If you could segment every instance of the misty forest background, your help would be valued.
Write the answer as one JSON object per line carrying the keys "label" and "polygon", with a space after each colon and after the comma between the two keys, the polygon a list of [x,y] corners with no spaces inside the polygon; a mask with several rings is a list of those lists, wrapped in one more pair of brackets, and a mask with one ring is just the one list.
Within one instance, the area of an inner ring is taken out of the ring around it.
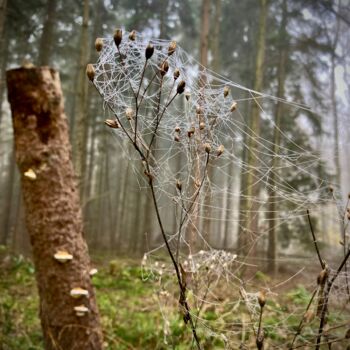
{"label": "misty forest background", "polygon": [[[109,288],[123,291],[118,301],[124,308],[118,322],[124,322],[129,312],[127,306],[142,300],[153,301],[151,288],[136,278],[141,271],[125,266],[118,259],[131,258],[138,266],[145,253],[163,244],[149,190],[140,184],[131,160],[124,151],[125,144],[119,143],[103,122],[110,116],[100,97],[85,75],[86,64],[97,61],[98,55],[95,49],[95,38],[112,37],[115,27],[128,31],[135,30],[146,37],[174,40],[202,65],[243,86],[309,106],[313,112],[286,106],[281,113],[274,103],[263,107],[274,117],[274,124],[261,119],[259,130],[254,128],[254,109],[248,104],[239,106],[253,132],[259,132],[262,140],[271,140],[276,147],[271,152],[279,153],[279,147],[298,152],[305,149],[305,172],[291,166],[276,173],[288,183],[288,187],[310,199],[316,198],[314,207],[298,209],[292,200],[282,200],[273,206],[266,199],[271,194],[262,185],[255,198],[261,212],[271,216],[255,220],[259,241],[248,260],[261,273],[259,282],[270,280],[264,273],[274,271],[287,278],[301,266],[317,265],[306,209],[310,209],[320,248],[329,261],[339,261],[350,238],[340,228],[339,208],[346,209],[350,185],[350,2],[346,0],[268,0],[109,0],[0,0],[0,235],[1,257],[11,254],[14,266],[24,266],[24,276],[5,277],[4,290],[12,283],[23,283],[34,293],[29,236],[26,231],[25,212],[20,183],[20,176],[15,159],[13,128],[6,88],[6,71],[15,67],[50,66],[59,71],[63,92],[65,109],[68,119],[73,162],[79,186],[84,223],[84,236],[88,244],[90,254],[97,264],[109,266],[95,281],[95,288],[101,289],[97,296],[106,339],[112,349],[157,348],[163,338],[152,328],[115,330],[117,322],[109,313],[115,306],[105,291]],[[247,253],[240,244],[240,237],[252,222],[241,214],[245,199],[246,173],[233,163],[214,180],[226,185],[231,193],[244,194],[240,200],[225,193],[213,205],[212,211],[200,213],[198,226],[212,248],[238,253],[238,259],[244,259]],[[32,349],[36,349],[33,334],[41,341],[36,320],[29,314],[27,334],[31,333]],[[241,137],[236,140],[236,155],[253,169]],[[176,217],[162,208],[168,232],[176,232]],[[262,43],[261,38],[261,3],[266,5],[266,32]],[[15,307],[4,298],[1,309],[3,322]],[[265,59],[262,67],[257,67],[257,55],[263,44]],[[305,304],[310,296],[305,289],[299,289],[297,296]],[[33,298],[24,307],[35,314],[37,299]],[[145,315],[135,313],[133,321],[146,325]],[[261,181],[274,189],[276,178]],[[266,156],[265,164],[277,169],[278,165]],[[273,131],[276,123],[287,138]],[[16,326],[13,322],[5,333],[15,332]],[[153,308],[150,315],[161,322]],[[127,278],[130,284],[115,285]],[[298,214],[289,218],[288,214],[293,211]],[[29,344],[26,334],[22,344]],[[20,325],[21,319],[12,315]],[[301,277],[308,280],[306,271]]]}
{"label": "misty forest background", "polygon": [[[206,58],[200,57],[200,31],[203,13],[201,1],[131,1],[25,1],[2,1],[0,24],[1,35],[0,134],[0,243],[17,252],[29,253],[28,236],[25,232],[24,213],[18,172],[14,161],[11,118],[6,96],[5,70],[27,64],[52,66],[59,70],[65,97],[65,109],[69,119],[71,140],[75,162],[80,179],[86,238],[92,251],[142,255],[147,247],[158,245],[160,237],[154,225],[153,207],[146,205],[148,197],[139,187],[118,144],[103,124],[105,117],[101,102],[93,88],[89,86],[84,73],[86,64],[95,60],[94,42],[96,37],[110,36],[116,26],[130,30],[134,29],[151,37],[175,40],[193,56],[215,71],[247,87],[254,87],[259,10],[256,1],[210,1],[208,50]],[[325,164],[319,167],[320,176],[334,186],[345,199],[348,191],[350,161],[348,149],[349,128],[345,127],[349,120],[349,27],[350,5],[345,1],[340,2],[340,8],[335,8],[331,1],[288,1],[288,20],[282,47],[280,43],[282,1],[269,1],[263,86],[264,92],[277,96],[279,54],[281,50],[287,50],[285,79],[290,99],[310,105],[315,112],[300,120],[294,114],[282,119],[282,130],[297,139],[299,145],[318,154]],[[235,248],[238,229],[230,227],[230,220],[212,224],[211,244],[217,248]],[[326,204],[321,218],[325,243],[338,242],[337,225],[333,224],[335,213],[334,206]],[[305,235],[298,227],[288,228],[282,225],[279,234],[279,242],[286,248],[291,242],[291,237],[303,242]],[[309,178],[291,180],[297,188],[313,188]],[[240,208],[236,203],[231,203],[231,215]],[[238,186],[240,173],[232,171]],[[272,132],[263,128],[262,132],[269,138]],[[263,251],[267,246],[266,241],[258,248]],[[296,243],[292,249],[299,253],[297,247],[303,247]],[[306,219],[298,225],[306,227]]]}

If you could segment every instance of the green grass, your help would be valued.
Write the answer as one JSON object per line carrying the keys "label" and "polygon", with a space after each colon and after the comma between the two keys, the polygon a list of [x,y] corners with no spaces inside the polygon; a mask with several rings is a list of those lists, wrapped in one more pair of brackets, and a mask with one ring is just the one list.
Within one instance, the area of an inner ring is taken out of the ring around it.
{"label": "green grass", "polygon": [[[168,349],[169,345],[164,344],[164,324],[155,295],[153,280],[142,280],[142,274],[138,265],[129,265],[121,261],[118,266],[113,268],[112,275],[109,267],[99,267],[99,273],[92,278],[96,290],[102,325],[104,332],[105,346],[106,350],[125,349]],[[0,272],[0,350],[32,350],[43,349],[43,341],[38,314],[38,299],[35,281],[33,264],[22,257],[8,255],[6,261]],[[181,344],[191,341],[189,335],[175,309],[169,316],[170,321],[168,342],[174,344],[174,349],[186,349]]]}
{"label": "green grass", "polygon": [[[191,348],[191,330],[183,323],[178,307],[178,296],[176,284],[169,278],[163,278],[163,285],[169,293],[165,296],[161,294],[158,281],[154,279],[143,279],[139,263],[120,259],[111,261],[108,265],[98,262],[99,273],[92,278],[96,291],[104,335],[105,349],[110,350],[151,349],[159,350],[166,349],[186,350]],[[33,266],[30,261],[19,256],[3,255],[0,271],[0,350],[36,350],[43,349],[43,342],[38,314],[38,299]],[[255,340],[251,325],[242,329],[242,322],[250,322],[250,316],[244,303],[230,303],[239,299],[238,290],[227,290],[219,285],[221,304],[208,304],[201,312],[201,320],[208,325],[215,325],[218,336],[214,337],[205,327],[199,327],[198,332],[204,349],[224,349],[224,337],[220,334],[228,334],[230,344],[239,344],[244,337],[248,348],[255,349]],[[263,315],[263,326],[265,330],[266,343],[285,348],[296,330],[303,312],[311,297],[310,292],[301,284],[281,295],[268,298]],[[316,318],[303,328],[303,339],[313,341],[319,322]],[[349,320],[346,312],[334,312],[329,314],[329,322],[333,325],[344,323]],[[265,285],[269,279],[261,274],[255,278],[256,291],[259,287],[259,283]],[[189,301],[193,304],[193,294],[189,292]],[[343,327],[338,334],[345,332]]]}

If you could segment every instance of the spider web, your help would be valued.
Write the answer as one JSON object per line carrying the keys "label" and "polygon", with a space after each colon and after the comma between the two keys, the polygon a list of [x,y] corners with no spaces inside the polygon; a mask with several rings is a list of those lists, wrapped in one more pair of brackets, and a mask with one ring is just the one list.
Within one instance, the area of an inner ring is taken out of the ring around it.
{"label": "spider web", "polygon": [[[167,55],[170,41],[157,39],[147,40],[137,33],[136,40],[127,40],[129,33],[125,32],[118,50],[112,38],[103,38],[103,48],[94,67],[95,72],[94,83],[104,102],[106,114],[117,116],[122,127],[114,129],[114,133],[133,167],[141,189],[147,189],[148,183],[139,156],[130,143],[137,142],[149,155],[152,175],[161,215],[166,218],[171,215],[175,220],[165,220],[168,239],[188,277],[189,298],[192,305],[192,315],[207,337],[215,337],[221,340],[228,349],[232,343],[239,344],[237,336],[245,330],[257,329],[259,314],[258,291],[247,292],[252,285],[241,279],[238,273],[243,264],[247,264],[242,257],[230,252],[214,249],[213,238],[204,233],[204,222],[209,220],[211,230],[223,240],[225,225],[232,232],[227,243],[231,248],[242,223],[237,213],[237,206],[242,197],[246,196],[239,183],[239,177],[254,173],[254,184],[259,184],[261,195],[246,198],[257,206],[254,214],[259,216],[259,232],[247,232],[251,249],[265,238],[271,228],[267,204],[268,198],[276,203],[274,222],[275,229],[292,221],[305,221],[307,208],[317,215],[322,215],[324,207],[334,206],[335,202],[328,192],[329,182],[319,176],[315,169],[321,161],[320,154],[295,142],[292,135],[278,128],[272,115],[276,103],[283,103],[286,109],[309,113],[309,107],[246,88],[202,66],[178,45],[172,55]],[[174,274],[173,268],[161,255],[163,243],[145,254],[142,263],[146,279],[152,277],[159,283],[158,300],[164,319],[164,341],[169,342],[170,324],[167,308],[170,298],[169,289],[174,288],[165,277]],[[247,116],[252,104],[258,107],[262,123],[271,128],[277,128],[283,140],[277,154],[273,150],[273,141],[250,129]],[[281,314],[280,322],[266,328],[278,328],[287,334],[294,334],[287,324],[290,317],[303,316],[304,308],[300,307],[292,314]],[[236,312],[243,305],[247,308],[249,317],[239,321],[225,321],[226,314]],[[222,315],[214,321],[209,321],[201,316],[205,311],[225,305]],[[341,273],[332,298],[346,294],[346,273]],[[312,184],[310,189],[291,185],[290,177],[302,178],[307,176]],[[220,291],[224,286],[240,292],[236,294],[236,299],[226,300]],[[243,152],[254,152],[257,162],[253,168],[242,156]],[[146,62],[145,51],[149,43],[155,47],[153,56]],[[161,80],[159,69],[165,61],[169,63],[169,70]],[[184,93],[176,94],[178,83],[183,80],[186,85]],[[248,148],[252,137],[259,146],[253,150]],[[278,159],[278,167],[271,167],[272,158]],[[174,73],[177,68],[180,76],[175,80]],[[275,181],[273,186],[269,180],[273,173]],[[275,294],[270,288],[266,288],[268,294]],[[135,106],[135,95],[140,103]],[[310,289],[315,288],[315,283],[310,283]],[[342,203],[336,203],[339,211]],[[134,121],[137,112],[137,127]]]}

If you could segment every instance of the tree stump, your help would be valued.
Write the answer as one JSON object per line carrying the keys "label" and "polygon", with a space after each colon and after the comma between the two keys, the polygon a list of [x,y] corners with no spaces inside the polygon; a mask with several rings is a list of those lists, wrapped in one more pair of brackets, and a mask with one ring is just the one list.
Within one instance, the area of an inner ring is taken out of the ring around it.
{"label": "tree stump", "polygon": [[[46,349],[68,350],[73,349],[95,350],[102,349],[102,340],[99,316],[90,274],[91,269],[87,245],[83,237],[83,224],[78,191],[71,159],[71,147],[69,141],[67,119],[64,111],[62,91],[58,72],[48,67],[15,69],[7,72],[8,98],[11,106],[14,134],[16,161],[20,171],[26,214],[26,225],[30,235],[40,300],[40,315]],[[79,291],[77,287],[85,291],[77,298],[71,296],[72,290]],[[77,312],[75,307],[83,305],[88,309],[82,312]],[[59,258],[57,253],[61,251],[66,255],[66,259]]]}

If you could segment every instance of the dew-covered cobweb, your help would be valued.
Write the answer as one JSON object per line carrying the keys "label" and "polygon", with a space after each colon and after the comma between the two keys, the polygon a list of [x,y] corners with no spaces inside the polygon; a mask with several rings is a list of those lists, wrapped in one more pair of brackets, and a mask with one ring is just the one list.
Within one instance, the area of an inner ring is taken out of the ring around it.
{"label": "dew-covered cobweb", "polygon": [[[322,216],[324,208],[335,211],[337,191],[329,192],[330,182],[315,171],[322,160],[320,152],[297,143],[290,132],[279,129],[282,140],[278,153],[274,152],[273,139],[262,132],[258,134],[249,128],[249,114],[253,105],[258,108],[262,128],[276,128],[273,115],[276,103],[282,103],[286,110],[301,115],[311,112],[309,107],[246,88],[202,66],[178,45],[174,53],[168,56],[169,40],[147,39],[137,32],[135,40],[130,40],[125,31],[118,50],[112,37],[103,39],[103,47],[95,64],[93,82],[103,100],[106,117],[112,119],[116,117],[119,128],[114,128],[113,132],[134,170],[140,189],[147,191],[150,175],[153,180],[156,198],[171,248],[176,258],[186,272],[188,295],[193,318],[205,337],[215,339],[228,348],[236,348],[244,341],[237,336],[256,328],[259,316],[258,292],[241,274],[242,267],[251,266],[258,271],[265,259],[249,264],[236,248],[237,235],[242,223],[238,206],[245,193],[240,186],[240,178],[253,174],[254,184],[259,184],[260,194],[249,198],[259,217],[259,229],[252,233],[244,227],[248,252],[254,252],[257,246],[265,244],[270,229],[268,199],[276,202],[276,211],[273,217],[275,228],[306,220],[306,209],[310,209],[314,216]],[[155,280],[157,298],[163,318],[164,343],[171,344],[171,318],[167,308],[177,304],[176,288],[169,278],[174,275],[173,267],[165,257],[164,243],[151,247],[142,260],[143,278]],[[288,324],[291,317],[302,317],[306,307],[301,305],[288,314],[280,305],[280,319],[273,326],[265,325],[267,332],[292,336],[295,331]],[[333,297],[346,294],[346,273],[339,276]],[[282,282],[274,286],[265,283],[267,298],[273,298]],[[150,171],[145,171],[141,157],[134,144],[149,158]],[[293,185],[291,178],[308,178],[309,187]],[[241,155],[252,151],[256,160],[254,167]],[[149,44],[154,46],[154,54],[147,61],[144,52]],[[164,62],[168,63],[169,69],[162,79],[159,71]],[[298,275],[309,262],[303,259],[294,273]],[[254,138],[258,146],[253,150],[249,149],[249,138]],[[278,257],[280,264],[289,264],[293,258]],[[176,93],[181,81],[185,82],[185,92]],[[316,289],[316,280],[311,280],[307,287]],[[278,158],[277,168],[270,165],[273,158]],[[225,251],[216,244],[225,240]],[[269,180],[273,172],[275,179],[273,186]],[[314,262],[314,253],[310,251],[310,261]],[[341,221],[339,216],[334,215],[334,221]],[[286,283],[295,277],[286,277]],[[174,73],[180,75],[175,80]],[[149,205],[153,205],[150,197]]]}

